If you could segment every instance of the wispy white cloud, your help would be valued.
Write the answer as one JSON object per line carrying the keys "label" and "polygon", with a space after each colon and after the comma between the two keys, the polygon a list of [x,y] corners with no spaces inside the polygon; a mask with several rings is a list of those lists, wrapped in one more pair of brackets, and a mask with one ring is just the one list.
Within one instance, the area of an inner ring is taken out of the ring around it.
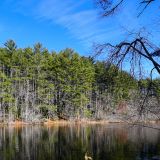
{"label": "wispy white cloud", "polygon": [[[14,3],[17,7],[16,6],[17,11],[22,13],[25,14],[31,14],[35,16],[38,20],[49,21],[52,23],[57,24],[65,28],[68,33],[70,37],[76,39],[86,47],[91,46],[93,42],[101,43],[106,42],[113,42],[114,40],[115,44],[120,38],[118,37],[123,37],[125,31],[121,28],[126,28],[130,30],[134,30],[139,27],[139,20],[135,17],[134,13],[123,9],[120,14],[118,14],[115,18],[111,17],[107,19],[100,18],[97,12],[97,10],[91,7],[86,7],[87,5],[85,4],[91,3],[92,0],[83,0],[76,2],[78,1],[72,0],[62,0],[64,1],[56,0],[18,0]],[[13,3],[13,0],[6,0],[11,2]],[[129,8],[130,9],[133,7]]]}
{"label": "wispy white cloud", "polygon": [[111,25],[111,21],[107,21],[99,18],[96,10],[91,8],[90,9],[86,9],[81,6],[85,5],[86,1],[83,0],[79,2],[74,3],[76,2],[73,0],[69,0],[61,2],[57,0],[44,0],[46,1],[41,1],[37,7],[36,12],[37,17],[42,20],[47,20],[60,25],[66,28],[66,29],[72,37],[76,38],[82,43],[87,46],[89,46],[94,42],[103,42],[110,39],[115,38],[121,34],[122,34],[122,30],[120,29],[119,28],[119,24],[116,24],[116,20],[112,20],[112,24]]}

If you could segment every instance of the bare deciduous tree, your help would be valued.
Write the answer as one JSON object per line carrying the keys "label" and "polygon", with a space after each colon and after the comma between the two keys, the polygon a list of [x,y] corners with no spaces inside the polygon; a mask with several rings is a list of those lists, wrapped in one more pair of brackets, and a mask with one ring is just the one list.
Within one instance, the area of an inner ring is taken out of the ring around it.
{"label": "bare deciduous tree", "polygon": [[108,57],[109,61],[116,64],[117,66],[121,66],[125,60],[127,56],[127,61],[130,63],[131,69],[132,74],[134,74],[134,70],[138,65],[140,73],[141,71],[141,67],[143,63],[144,58],[145,59],[151,62],[153,66],[152,71],[155,69],[160,75],[160,63],[159,65],[160,57],[160,48],[157,47],[149,43],[147,39],[140,37],[130,42],[128,41],[124,41],[115,46],[108,43],[100,45],[97,45],[95,49],[96,49],[96,53],[99,54],[103,52],[103,51],[107,49],[108,51],[109,56]]}
{"label": "bare deciduous tree", "polygon": [[[144,62],[151,63],[153,67],[150,69],[151,79],[150,83],[147,90],[147,94],[142,98],[140,103],[136,106],[139,113],[140,117],[145,113],[149,112],[152,113],[151,109],[150,111],[151,105],[152,107],[154,103],[147,105],[146,104],[150,103],[153,97],[149,97],[149,93],[152,89],[152,77],[153,69],[154,71],[155,69],[160,76],[160,48],[151,43],[145,38],[139,35],[135,38],[129,41],[123,41],[116,45],[111,45],[113,44],[108,43],[97,45],[95,46],[96,54],[107,53],[107,61],[111,61],[111,63],[113,63],[122,68],[122,67],[126,61],[130,64],[130,71],[133,76],[138,69],[140,77],[141,75],[142,68],[144,65],[145,67]],[[126,3],[125,5],[126,0],[117,0],[119,1],[113,0],[95,0],[95,1],[97,5],[101,9],[102,13],[102,17],[107,17],[114,14],[121,6],[126,7]],[[142,8],[138,14],[137,18],[138,17],[143,14],[146,8],[152,3],[156,1],[157,0],[139,0],[139,4]],[[159,113],[159,108],[157,104],[153,107],[154,111],[154,113],[157,117],[157,113]],[[155,103],[155,98],[154,101]]]}
{"label": "bare deciduous tree", "polygon": [[[151,69],[151,74],[155,68],[159,75],[160,73],[160,48],[150,43],[147,39],[139,35],[131,41],[123,41],[119,43],[120,44],[114,46],[108,43],[106,44],[96,45],[96,51],[99,55],[99,53],[104,51],[104,50],[109,48],[110,50],[108,53],[110,54],[109,59],[110,60],[117,63],[117,65],[122,65],[122,64],[128,57],[131,67],[131,72],[134,73],[134,69],[138,67],[137,66],[139,67],[139,71],[141,72],[141,67],[143,64],[143,59],[145,59],[152,63],[153,65],[153,69]],[[102,15],[103,17],[107,17],[115,13],[115,11],[127,0],[117,0],[119,1],[113,0],[94,0],[98,6],[99,7],[102,9]],[[141,5],[144,7],[143,8],[138,15],[139,16],[143,13],[146,8],[152,3],[156,1],[157,0],[139,0],[139,5]]]}

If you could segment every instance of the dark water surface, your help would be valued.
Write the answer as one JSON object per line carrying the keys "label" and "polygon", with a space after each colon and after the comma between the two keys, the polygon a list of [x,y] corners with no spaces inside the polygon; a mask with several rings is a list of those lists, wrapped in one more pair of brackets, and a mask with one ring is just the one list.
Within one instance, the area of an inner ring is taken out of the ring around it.
{"label": "dark water surface", "polygon": [[88,152],[88,156],[90,156],[95,160],[160,160],[160,132],[153,129],[138,127],[132,127],[121,125],[68,125],[66,126],[55,126],[51,127],[41,126],[28,126],[16,128],[14,127],[0,127],[0,160],[85,160],[85,153]]}

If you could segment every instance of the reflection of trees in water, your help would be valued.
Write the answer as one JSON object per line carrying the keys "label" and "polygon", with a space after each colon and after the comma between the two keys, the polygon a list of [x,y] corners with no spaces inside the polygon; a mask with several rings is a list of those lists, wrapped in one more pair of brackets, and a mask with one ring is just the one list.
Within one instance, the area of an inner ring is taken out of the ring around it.
{"label": "reflection of trees in water", "polygon": [[[103,148],[100,148],[100,152],[104,151],[103,152],[107,153],[108,157],[107,155],[106,158],[111,159],[133,159],[137,157],[140,157],[142,153],[145,157],[146,155],[149,157],[159,153],[160,155],[160,144],[159,146],[160,138],[160,132],[151,129],[139,127],[124,127],[120,126],[118,127],[112,127],[109,129],[108,130],[106,126],[106,133],[104,130],[103,135],[99,136],[104,138],[97,140],[100,142],[105,142],[105,146],[104,144]],[[104,155],[101,153],[100,153],[100,155]]]}
{"label": "reflection of trees in water", "polygon": [[70,125],[72,126],[49,127],[35,126],[31,126],[19,128],[6,127],[0,128],[0,160],[9,160],[26,159],[51,160],[84,160],[84,156],[87,151],[89,155],[91,155],[94,160],[110,160],[108,159],[121,160],[135,159],[139,156],[142,160],[146,156],[150,157],[160,153],[160,133],[154,130],[145,128],[137,127],[127,127],[120,125],[106,125],[108,126],[100,125]]}

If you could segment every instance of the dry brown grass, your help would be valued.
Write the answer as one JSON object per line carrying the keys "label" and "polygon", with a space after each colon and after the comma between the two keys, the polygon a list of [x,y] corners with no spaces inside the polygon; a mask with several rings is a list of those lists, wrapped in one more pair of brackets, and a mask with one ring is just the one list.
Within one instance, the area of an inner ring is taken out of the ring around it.
{"label": "dry brown grass", "polygon": [[[14,121],[12,122],[6,123],[2,122],[0,123],[0,127],[7,126],[20,127],[28,125],[42,125],[46,126],[50,127],[48,126],[63,125],[79,125],[83,124],[90,125],[98,124],[102,125],[105,124],[109,124],[114,123],[119,124],[126,123],[123,121],[118,121],[120,120],[115,121],[114,119],[114,121],[102,120],[97,121],[95,120],[88,120],[84,119],[78,120],[71,120],[73,121],[69,120],[68,121],[64,120],[55,120],[47,119],[43,122],[35,122],[37,123],[31,122],[26,122],[19,120]],[[154,121],[148,121],[150,122],[146,122],[146,124],[160,124],[160,122]]]}

